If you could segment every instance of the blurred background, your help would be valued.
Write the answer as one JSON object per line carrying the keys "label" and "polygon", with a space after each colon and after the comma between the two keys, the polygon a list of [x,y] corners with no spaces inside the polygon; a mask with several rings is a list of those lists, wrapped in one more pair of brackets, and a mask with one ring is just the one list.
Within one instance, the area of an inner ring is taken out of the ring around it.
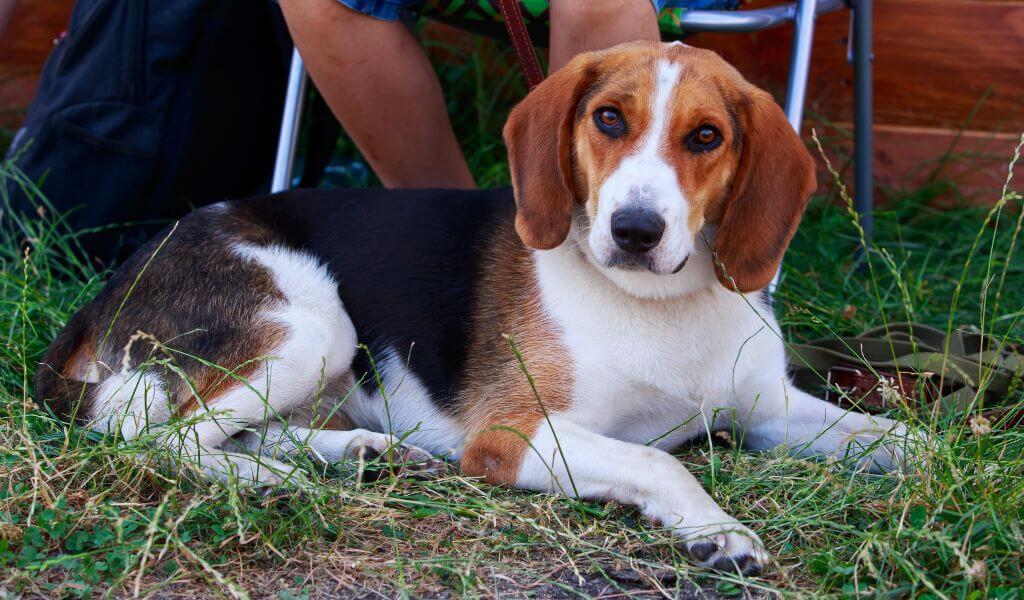
{"label": "blurred background", "polygon": [[[876,0],[874,11],[875,101],[875,202],[910,189],[927,191],[936,201],[990,203],[997,201],[1012,150],[1024,126],[1024,0]],[[441,74],[456,129],[480,184],[502,183],[499,134],[506,109],[524,93],[514,57],[503,44],[433,22],[420,23],[421,36]],[[45,60],[66,27],[74,4],[73,0],[0,0],[0,152],[6,147],[32,99]],[[804,132],[808,138],[813,127],[846,174],[850,172],[853,71],[847,60],[849,13],[842,11],[820,17],[816,31]],[[785,86],[792,27],[788,26],[755,34],[698,34],[689,43],[719,51],[752,81],[774,92],[781,99]],[[373,178],[343,138],[326,174],[338,184],[371,184]],[[251,95],[282,87],[288,64],[284,61],[258,64],[266,81],[243,92]],[[232,76],[235,68],[230,61],[210,65],[216,76]],[[772,0],[754,0],[743,8],[769,6]],[[273,141],[277,131],[264,131],[255,137]],[[269,169],[269,162],[258,161],[252,168]],[[281,99],[276,96],[268,111]],[[230,128],[229,135],[242,135]]]}

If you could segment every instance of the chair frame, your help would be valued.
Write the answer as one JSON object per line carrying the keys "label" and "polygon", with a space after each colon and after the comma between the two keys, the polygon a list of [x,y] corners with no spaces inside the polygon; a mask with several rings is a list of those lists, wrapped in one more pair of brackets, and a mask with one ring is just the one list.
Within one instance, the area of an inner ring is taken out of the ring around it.
{"label": "chair frame", "polygon": [[[755,32],[791,23],[795,25],[784,111],[792,127],[800,133],[806,98],[814,30],[814,21],[817,15],[834,12],[847,7],[851,8],[851,20],[848,59],[855,67],[855,208],[859,214],[866,235],[870,236],[872,228],[871,210],[873,205],[872,142],[872,0],[797,0],[792,3],[768,8],[732,11],[714,11],[698,10],[686,11],[681,17],[680,28],[682,33],[717,32],[736,33]],[[296,48],[293,52],[271,187],[272,193],[288,189],[292,178],[304,100],[308,86],[308,77],[301,57]]]}

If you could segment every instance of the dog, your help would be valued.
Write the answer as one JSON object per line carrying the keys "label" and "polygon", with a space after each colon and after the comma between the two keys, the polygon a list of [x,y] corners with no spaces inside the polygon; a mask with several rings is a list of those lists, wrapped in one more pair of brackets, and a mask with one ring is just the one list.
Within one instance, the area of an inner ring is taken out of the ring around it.
{"label": "dog", "polygon": [[392,451],[405,460],[432,466],[432,455],[457,460],[465,473],[495,484],[635,505],[651,521],[670,529],[697,564],[749,574],[760,572],[769,559],[759,536],[723,511],[688,470],[666,450],[712,430],[731,429],[748,449],[784,447],[795,454],[839,458],[853,456],[879,472],[901,466],[906,426],[890,420],[842,410],[790,385],[783,343],[766,293],[815,185],[814,162],[771,95],[753,86],[715,53],[683,45],[637,42],[578,56],[535,89],[512,111],[504,129],[513,188],[483,191],[309,190],[216,204],[197,210],[151,242],[116,271],[100,294],[75,314],[49,348],[36,375],[36,395],[64,417],[127,438],[173,430],[161,439],[212,478],[236,478],[264,488],[302,479],[298,468],[278,459],[309,450],[326,462]]}

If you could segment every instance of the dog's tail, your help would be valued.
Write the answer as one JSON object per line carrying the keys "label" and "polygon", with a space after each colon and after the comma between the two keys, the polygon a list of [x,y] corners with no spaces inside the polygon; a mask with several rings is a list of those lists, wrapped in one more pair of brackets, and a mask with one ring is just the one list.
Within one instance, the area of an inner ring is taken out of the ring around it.
{"label": "dog's tail", "polygon": [[87,327],[85,319],[80,312],[75,314],[46,351],[38,366],[34,381],[35,399],[46,406],[59,418],[67,423],[84,424],[88,419],[93,396],[98,383],[88,381],[87,371],[89,363],[94,360],[95,341]]}

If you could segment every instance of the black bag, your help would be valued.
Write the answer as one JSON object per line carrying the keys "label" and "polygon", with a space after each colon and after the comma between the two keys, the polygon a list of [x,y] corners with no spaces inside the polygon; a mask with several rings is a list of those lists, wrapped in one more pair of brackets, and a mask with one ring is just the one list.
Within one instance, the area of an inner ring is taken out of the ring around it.
{"label": "black bag", "polygon": [[[77,0],[66,36],[61,37],[49,58],[23,127],[16,135],[8,154],[31,179],[41,183],[42,191],[59,212],[67,212],[70,226],[77,230],[117,223],[143,223],[85,235],[80,239],[87,252],[103,263],[125,256],[156,231],[196,205],[266,192],[272,169],[291,47],[277,4],[262,0]],[[32,216],[37,208],[11,185],[12,209]]]}

